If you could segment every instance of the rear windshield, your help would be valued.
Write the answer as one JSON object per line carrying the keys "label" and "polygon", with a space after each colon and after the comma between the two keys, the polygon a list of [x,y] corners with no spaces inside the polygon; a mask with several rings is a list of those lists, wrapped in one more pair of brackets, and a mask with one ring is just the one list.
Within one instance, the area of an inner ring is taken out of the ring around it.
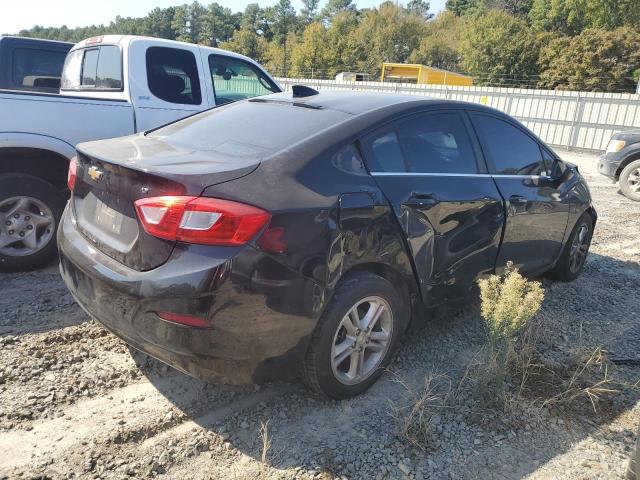
{"label": "rear windshield", "polygon": [[270,102],[242,101],[213,109],[201,114],[171,124],[150,133],[150,137],[164,137],[167,142],[202,150],[214,150],[233,156],[245,156],[278,151],[340,122],[351,116],[342,112],[307,108],[284,103]]}
{"label": "rear windshield", "polygon": [[122,53],[118,46],[105,45],[74,50],[67,55],[62,74],[61,85],[61,90],[121,91],[123,87],[122,70]]}

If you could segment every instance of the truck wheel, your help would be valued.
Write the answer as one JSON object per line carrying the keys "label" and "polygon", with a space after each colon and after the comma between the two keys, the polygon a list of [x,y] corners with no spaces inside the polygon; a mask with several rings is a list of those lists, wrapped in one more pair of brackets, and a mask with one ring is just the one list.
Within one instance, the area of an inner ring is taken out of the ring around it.
{"label": "truck wheel", "polygon": [[593,222],[590,214],[586,211],[577,221],[555,267],[549,273],[550,277],[563,281],[572,281],[579,276],[584,266],[588,253],[593,233]]}
{"label": "truck wheel", "polygon": [[625,167],[622,171],[619,178],[619,185],[622,192],[629,199],[636,201],[640,201],[640,159],[632,162]]}
{"label": "truck wheel", "polygon": [[51,260],[56,255],[56,231],[66,200],[63,194],[51,184],[34,176],[23,174],[0,175],[0,271],[13,271],[33,269]]}
{"label": "truck wheel", "polygon": [[377,380],[387,365],[403,333],[406,322],[404,318],[401,299],[393,285],[380,276],[369,273],[358,273],[339,284],[312,337],[304,365],[304,381],[310,388],[330,398],[341,399],[355,396],[365,391]]}

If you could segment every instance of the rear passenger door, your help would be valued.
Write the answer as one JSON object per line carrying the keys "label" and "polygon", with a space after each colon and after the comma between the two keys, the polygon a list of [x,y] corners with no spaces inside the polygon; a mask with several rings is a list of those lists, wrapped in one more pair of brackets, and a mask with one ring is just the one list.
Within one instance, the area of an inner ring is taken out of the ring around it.
{"label": "rear passenger door", "polygon": [[560,253],[569,215],[569,204],[562,180],[551,178],[552,160],[546,161],[544,157],[551,158],[545,147],[520,126],[503,118],[488,114],[475,112],[471,115],[482,146],[489,169],[506,203],[507,216],[504,237],[496,265],[498,271],[510,260],[526,274],[538,273],[551,266]]}
{"label": "rear passenger door", "polygon": [[457,110],[439,110],[402,119],[377,131],[363,140],[362,145],[370,172],[392,205],[407,241],[425,300],[431,304],[445,298],[456,297],[466,293],[480,274],[492,272],[498,252],[503,220],[503,208],[501,198],[479,155],[479,150],[471,134],[471,126],[465,114]]}

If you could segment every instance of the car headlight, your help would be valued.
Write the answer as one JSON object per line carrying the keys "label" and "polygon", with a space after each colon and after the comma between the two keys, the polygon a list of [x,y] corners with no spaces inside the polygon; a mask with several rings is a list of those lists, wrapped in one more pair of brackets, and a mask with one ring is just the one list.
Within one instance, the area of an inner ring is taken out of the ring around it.
{"label": "car headlight", "polygon": [[613,153],[618,152],[623,149],[626,143],[624,140],[610,140],[610,141],[607,148],[606,153]]}

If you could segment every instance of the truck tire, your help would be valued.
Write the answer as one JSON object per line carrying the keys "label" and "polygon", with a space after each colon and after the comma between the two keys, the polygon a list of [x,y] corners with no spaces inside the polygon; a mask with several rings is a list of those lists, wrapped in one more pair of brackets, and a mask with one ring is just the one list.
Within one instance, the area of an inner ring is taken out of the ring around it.
{"label": "truck tire", "polygon": [[629,199],[636,201],[640,201],[640,158],[628,164],[622,171],[619,178],[619,185],[622,192]]}
{"label": "truck tire", "polygon": [[62,192],[51,184],[35,176],[24,174],[0,174],[0,272],[32,270],[52,260],[57,253],[56,238],[56,231],[65,205],[66,199]]}

